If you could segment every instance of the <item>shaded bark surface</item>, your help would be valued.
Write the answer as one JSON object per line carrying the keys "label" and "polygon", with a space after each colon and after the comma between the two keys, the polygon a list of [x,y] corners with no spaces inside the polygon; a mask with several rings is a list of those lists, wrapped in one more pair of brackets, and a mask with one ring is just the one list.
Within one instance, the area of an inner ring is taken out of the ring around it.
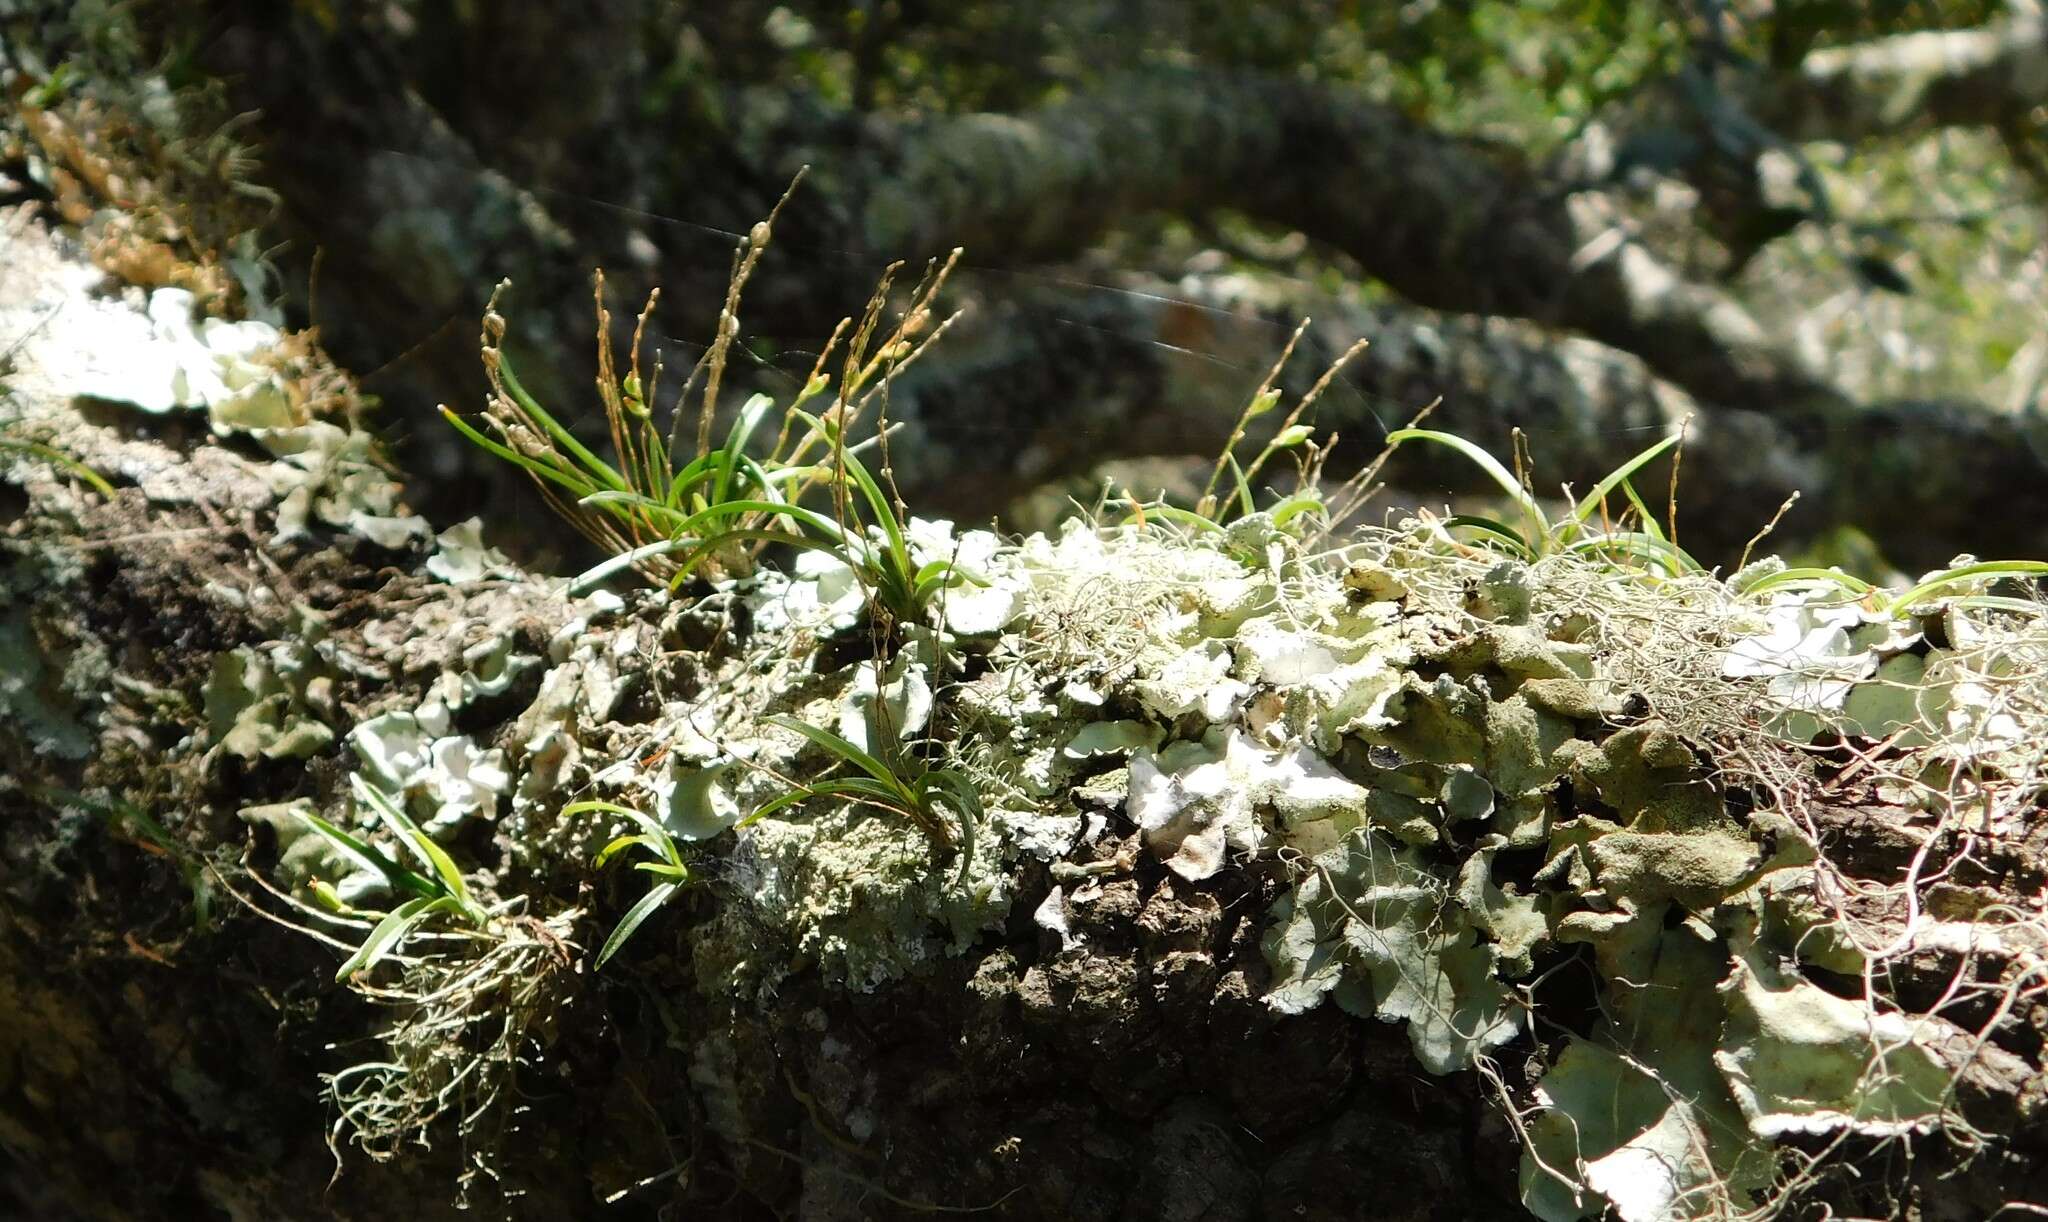
{"label": "shaded bark surface", "polygon": [[[364,1056],[376,1014],[330,979],[339,954],[276,924],[249,871],[270,869],[271,845],[236,818],[249,803],[335,796],[351,767],[339,742],[301,764],[208,758],[199,691],[219,651],[288,634],[278,608],[298,604],[325,618],[333,645],[357,661],[333,696],[350,713],[418,699],[440,671],[412,647],[426,633],[452,658],[473,638],[505,633],[536,652],[569,615],[554,589],[529,577],[457,587],[422,578],[423,549],[389,551],[343,533],[296,545],[276,540],[259,462],[194,430],[37,399],[26,379],[13,406],[122,485],[106,503],[35,463],[10,467],[2,612],[38,644],[37,708],[79,727],[76,747],[10,717],[0,737],[0,1207],[48,1218],[454,1216],[466,1153],[450,1131],[382,1166],[349,1154],[333,1177],[317,1075]],[[1008,928],[920,975],[859,995],[799,971],[767,1006],[726,996],[704,930],[747,915],[715,881],[644,928],[611,970],[566,978],[552,1042],[531,1052],[487,1177],[470,1185],[472,1209],[493,1218],[654,1217],[673,1206],[716,1217],[886,1218],[963,1205],[1014,1219],[1381,1218],[1435,1220],[1516,1218],[1513,1134],[1477,1077],[1421,1074],[1401,1029],[1323,1008],[1293,1019],[1271,1013],[1257,937],[1280,877],[1261,866],[1189,886],[1143,855],[1078,916],[1073,949],[1029,919],[1052,880],[1027,872]],[[1846,1212],[1980,1218],[2004,1201],[2045,1198],[2039,1001],[1990,1021],[1991,1069],[1963,1083],[1963,1108],[2000,1141],[1969,1160],[1932,1141],[1866,1175],[1831,1174],[1808,1198]],[[1947,829],[1931,843],[1906,812],[1866,802],[1810,811],[1853,877],[1888,883],[1915,857],[1992,898],[2022,901],[2042,886],[2043,824],[2012,840]],[[1907,1008],[1938,1004],[1956,973],[2012,970],[2014,963],[1933,951],[1896,997]],[[621,897],[574,877],[516,880],[521,890],[615,914]],[[506,745],[530,685],[464,714],[464,731]],[[168,842],[65,793],[117,797],[157,812]],[[703,646],[650,599],[631,612],[676,655]],[[193,931],[192,854],[217,905],[212,928]],[[9,259],[53,257],[46,235],[17,224]],[[1530,1045],[1515,1043],[1499,1058],[1514,1088]]]}

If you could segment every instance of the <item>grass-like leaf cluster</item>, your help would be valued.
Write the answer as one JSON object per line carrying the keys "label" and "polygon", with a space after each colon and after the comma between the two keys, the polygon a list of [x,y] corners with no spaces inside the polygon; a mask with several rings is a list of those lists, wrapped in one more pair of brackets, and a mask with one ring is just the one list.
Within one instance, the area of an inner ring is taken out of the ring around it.
{"label": "grass-like leaf cluster", "polygon": [[[481,429],[443,405],[443,416],[471,442],[528,472],[560,515],[612,555],[572,583],[582,589],[629,568],[674,590],[695,576],[744,575],[764,548],[776,545],[830,554],[855,572],[879,612],[891,622],[921,622],[938,591],[971,579],[946,561],[917,562],[906,541],[907,508],[882,488],[887,476],[886,392],[890,379],[913,362],[952,320],[934,321],[934,303],[958,257],[932,263],[891,325],[885,319],[898,264],[887,271],[860,316],[840,321],[800,391],[784,405],[756,394],[735,415],[720,445],[712,445],[720,391],[737,334],[737,313],[746,284],[770,242],[780,203],[768,219],[756,225],[739,250],[715,337],[671,405],[665,430],[655,420],[662,365],[643,366],[643,339],[659,293],[652,294],[637,321],[626,375],[617,373],[601,272],[597,278],[599,390],[614,452],[609,462],[587,446],[522,384],[503,348],[506,327],[494,294],[483,325],[482,354],[492,387]],[[858,452],[873,445],[883,452],[881,480],[860,460]],[[876,433],[857,444],[848,434],[875,408]],[[779,409],[780,424],[772,440],[754,454],[756,436]],[[815,413],[805,406],[830,394],[830,405]],[[841,365],[836,381],[826,368],[837,354]],[[815,493],[830,503],[815,508],[804,502]],[[695,443],[685,433],[695,419]]]}
{"label": "grass-like leaf cluster", "polygon": [[1895,595],[1854,576],[1833,568],[1795,567],[1757,575],[1753,580],[1738,581],[1739,591],[1752,598],[1788,589],[1833,589],[1841,591],[1845,601],[1864,604],[1870,611],[1899,620],[1930,601],[1952,601],[1965,606],[2039,616],[2042,605],[2034,600],[1979,593],[1956,593],[2004,580],[2026,580],[2048,576],[2048,562],[2010,560],[1964,563],[1931,573],[1908,589]]}
{"label": "grass-like leaf cluster", "polygon": [[[772,716],[766,720],[798,733],[858,774],[797,785],[759,808],[747,819],[749,823],[816,796],[837,797],[899,815],[914,823],[941,850],[956,850],[960,857],[960,877],[963,881],[973,856],[976,826],[986,816],[978,791],[965,773],[955,768],[935,766],[914,751],[881,719],[877,756],[835,733],[788,716]],[[950,807],[960,832],[955,836],[943,812]]]}
{"label": "grass-like leaf cluster", "polygon": [[[336,979],[344,981],[395,954],[415,931],[438,916],[480,929],[489,923],[489,913],[474,898],[461,872],[447,852],[406,815],[397,802],[359,776],[350,777],[357,800],[371,808],[420,869],[409,868],[365,839],[306,810],[293,813],[355,865],[381,876],[394,894],[406,896],[373,926],[361,944],[337,972]],[[317,898],[334,912],[354,914],[329,883],[317,880],[310,885]]]}
{"label": "grass-like leaf cluster", "polygon": [[639,848],[651,859],[634,862],[634,869],[647,873],[654,881],[648,891],[626,912],[599,950],[596,966],[603,967],[648,918],[693,882],[691,872],[673,837],[659,821],[633,808],[608,801],[590,800],[570,804],[563,809],[565,817],[594,813],[615,814],[629,819],[640,831],[622,834],[606,844],[596,857],[593,865],[598,869],[628,850]]}
{"label": "grass-like leaf cluster", "polygon": [[[1440,523],[1446,532],[1462,532],[1474,542],[1528,562],[1563,553],[1614,560],[1667,575],[1701,572],[1703,567],[1676,544],[1635,490],[1630,477],[1680,442],[1676,435],[1646,448],[1606,475],[1584,496],[1573,501],[1563,515],[1553,520],[1523,479],[1483,448],[1457,434],[1411,427],[1388,435],[1390,447],[1418,441],[1448,448],[1473,462],[1503,492],[1519,520],[1512,522],[1488,515],[1456,514]],[[1613,520],[1607,518],[1608,501],[1618,490],[1626,498],[1628,509]]]}
{"label": "grass-like leaf cluster", "polygon": [[[879,756],[837,734],[789,716],[770,716],[765,721],[796,732],[850,770],[853,774],[806,783],[785,780],[785,788],[736,824],[741,828],[813,799],[834,799],[871,807],[902,818],[917,826],[940,852],[957,851],[961,861],[958,881],[963,881],[973,857],[977,824],[986,817],[982,801],[971,779],[960,769],[931,765],[885,727],[880,730]],[[696,880],[673,835],[658,819],[631,807],[603,800],[585,800],[564,806],[563,815],[608,814],[626,818],[637,830],[618,835],[601,849],[592,864],[599,869],[628,850],[639,849],[646,856],[632,867],[651,876],[653,883],[622,917],[600,949],[595,963],[602,968],[648,919]],[[958,828],[956,835],[945,814],[949,809]]]}

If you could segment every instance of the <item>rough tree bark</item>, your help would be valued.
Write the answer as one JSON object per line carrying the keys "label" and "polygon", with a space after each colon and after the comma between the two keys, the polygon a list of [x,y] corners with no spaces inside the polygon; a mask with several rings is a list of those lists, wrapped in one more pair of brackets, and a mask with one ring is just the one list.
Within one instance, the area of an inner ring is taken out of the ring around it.
{"label": "rough tree bark", "polygon": [[[17,350],[8,431],[62,448],[121,485],[106,501],[35,461],[10,466],[4,609],[8,715],[0,734],[0,891],[0,1202],[47,1218],[452,1216],[465,1156],[448,1134],[383,1166],[351,1155],[336,1178],[317,1076],[347,1062],[378,1016],[330,981],[333,953],[262,915],[277,909],[246,870],[269,853],[236,812],[276,798],[333,799],[348,772],[338,743],[305,761],[234,758],[209,741],[202,691],[223,652],[292,636],[308,613],[324,625],[322,655],[348,661],[317,706],[331,719],[418,701],[470,643],[504,639],[541,654],[575,609],[556,585],[526,575],[453,587],[424,576],[417,547],[392,552],[350,535],[297,544],[276,538],[268,465],[179,421],[155,426],[124,408],[73,403],[78,336],[130,307],[91,300],[98,274],[18,211],[0,228],[0,300]],[[1430,1184],[1398,1218],[1514,1218],[1511,1144],[1473,1081],[1419,1083],[1399,1032],[1334,1014],[1281,1020],[1259,999],[1258,923],[1275,881],[1247,876],[1189,889],[1152,870],[1111,886],[1076,928],[1092,949],[1072,956],[1028,920],[901,986],[864,994],[798,978],[762,1013],[700,995],[680,929],[710,918],[720,902],[710,893],[642,933],[663,982],[648,989],[569,972],[554,995],[546,1067],[520,1076],[521,1110],[474,1202],[489,1217],[647,1216],[671,1201],[733,1217],[914,1217],[917,1203],[996,1207],[998,1217],[1326,1216]],[[718,1150],[691,1079],[725,1063],[754,1144]],[[498,742],[534,692],[531,681],[464,715],[478,736]],[[648,603],[633,611],[666,651],[702,648],[697,630]],[[628,692],[648,683],[652,653],[619,675]],[[66,314],[59,341],[34,324],[54,310]],[[166,836],[123,813],[146,804]]]}
{"label": "rough tree bark", "polygon": [[[224,751],[205,694],[233,649],[316,639],[322,685],[295,689],[293,709],[339,725],[418,703],[479,644],[541,655],[580,609],[551,584],[516,570],[450,584],[423,571],[424,543],[318,526],[296,541],[279,535],[279,463],[182,417],[154,417],[76,397],[77,369],[101,363],[90,342],[137,325],[133,305],[97,297],[98,274],[23,211],[0,222],[0,339],[19,344],[9,394],[10,434],[53,446],[118,483],[111,498],[28,456],[8,460],[0,632],[9,662],[0,746],[0,1202],[40,1217],[450,1217],[466,1154],[444,1129],[387,1165],[350,1156],[332,1181],[316,1075],[355,1057],[378,1015],[329,979],[337,954],[278,924],[256,877],[274,870],[269,838],[238,817],[250,806],[306,798],[325,810],[355,768],[338,740],[293,759]],[[770,1005],[728,994],[698,932],[736,916],[724,888],[709,886],[641,930],[630,974],[546,968],[549,1009],[493,1167],[470,1191],[486,1217],[653,1216],[670,1204],[726,1217],[912,1217],[929,1204],[984,1207],[1001,1218],[1516,1218],[1513,1134],[1476,1075],[1423,1076],[1399,1028],[1323,1008],[1286,1018],[1267,1005],[1259,921],[1283,883],[1272,863],[1190,883],[1165,869],[1120,828],[1102,893],[1059,935],[1026,917],[1054,882],[1044,865],[1018,866],[1014,920],[924,970],[865,994],[796,970]],[[1871,1212],[1890,1194],[1927,1217],[1968,1217],[2013,1200],[2048,1201],[2040,1157],[2040,994],[2007,1014],[1983,1013],[1991,1048],[1960,1101],[1997,1142],[1966,1161],[1931,1140],[1883,1182],[1829,1179],[1812,1198]],[[1853,877],[1889,884],[1903,868],[1946,873],[1958,902],[2028,904],[2043,886],[2043,824],[1921,833],[1904,810],[1865,803],[1807,811]],[[616,653],[620,722],[652,717],[661,691],[716,656],[717,617],[641,597],[614,612],[613,628],[645,646]],[[2012,942],[2000,950],[1929,945],[1888,986],[1907,1008],[1938,1006],[1960,972],[2012,976],[2037,952]],[[537,675],[464,706],[460,732],[516,751]],[[523,878],[524,890],[564,906],[620,906],[585,876]],[[464,851],[516,875],[518,847],[487,833]],[[594,748],[621,727],[594,723],[578,731]],[[572,931],[587,946],[603,929],[589,916]]]}

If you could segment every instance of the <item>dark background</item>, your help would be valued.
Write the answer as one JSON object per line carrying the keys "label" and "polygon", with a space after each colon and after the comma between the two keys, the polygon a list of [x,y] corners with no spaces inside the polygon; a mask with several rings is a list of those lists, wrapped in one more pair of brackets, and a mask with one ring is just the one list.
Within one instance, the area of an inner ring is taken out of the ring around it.
{"label": "dark background", "polygon": [[[651,337],[678,373],[710,334],[736,242],[809,164],[742,310],[741,389],[789,394],[837,318],[858,309],[883,266],[967,247],[947,300],[967,315],[892,397],[899,474],[914,509],[1033,528],[1102,482],[1183,496],[1300,317],[1316,319],[1286,381],[1298,391],[1356,337],[1372,340],[1312,417],[1339,440],[1329,471],[1342,477],[1427,402],[1444,400],[1432,422],[1504,454],[1522,429],[1543,491],[1593,480],[1690,417],[1679,497],[1681,540],[1710,563],[1730,561],[1794,488],[1804,491],[1771,545],[1872,575],[2048,548],[2042,226],[2042,21],[1996,4],[1566,0],[1261,6],[1223,2],[696,4],[302,0],[298,3],[26,5],[9,18],[15,55],[89,67],[73,88],[143,115],[195,149],[196,171],[256,219],[280,306],[362,377],[421,507],[442,520],[482,512],[501,545],[548,567],[595,558],[536,514],[520,480],[461,443],[431,409],[481,405],[476,317],[500,277],[523,376],[562,417],[598,429],[589,274],[603,266],[621,328],[652,285],[665,289]],[[1477,472],[1439,451],[1400,455],[1387,505],[1483,492]],[[164,89],[124,98],[108,62],[147,65]]]}

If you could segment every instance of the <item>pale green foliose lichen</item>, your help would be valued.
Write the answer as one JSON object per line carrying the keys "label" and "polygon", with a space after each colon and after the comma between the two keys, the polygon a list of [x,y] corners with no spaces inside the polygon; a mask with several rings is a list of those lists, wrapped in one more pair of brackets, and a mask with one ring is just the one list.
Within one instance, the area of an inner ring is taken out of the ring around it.
{"label": "pale green foliose lichen", "polygon": [[150,295],[146,313],[147,327],[137,327],[134,341],[122,347],[120,364],[88,368],[82,375],[76,393],[135,406],[143,411],[160,414],[183,408],[207,410],[215,434],[223,435],[239,430],[288,427],[294,423],[291,403],[277,371],[257,358],[280,342],[278,328],[263,321],[230,322],[210,317],[194,323],[195,297],[188,289],[160,288]]}
{"label": "pale green foliose lichen", "polygon": [[[1416,581],[1383,564],[1355,563],[1335,582],[1304,572],[1269,531],[1188,544],[1169,574],[1137,539],[1072,532],[1019,549],[1042,566],[1025,612],[1089,647],[1060,657],[1085,677],[1088,711],[1117,710],[1069,731],[1061,755],[1079,763],[1128,751],[1126,812],[1152,852],[1191,883],[1213,876],[1229,859],[1279,853],[1297,863],[1295,885],[1271,912],[1264,942],[1275,1009],[1299,1013],[1328,997],[1351,1012],[1405,1025],[1418,1060],[1433,1073],[1463,1069],[1526,1029],[1526,1000],[1517,993],[1547,947],[1585,946],[1597,964],[1611,1024],[1568,1049],[1544,1080],[1524,1184],[1529,1207],[1544,1218],[1584,1217],[1610,1206],[1627,1219],[1686,1219],[1754,1208],[1774,1179],[1773,1140],[1789,1132],[1915,1132],[1943,1114],[1932,1056],[1903,1029],[1851,1028],[1864,1007],[1796,983],[1760,990],[1767,973],[1730,949],[1747,919],[1755,955],[1851,966],[1861,958],[1810,903],[1812,849],[1790,822],[1768,810],[1738,819],[1688,740],[1652,719],[1617,727],[1625,693],[1604,670],[1582,614],[1546,613],[1543,578],[1527,565],[1503,561],[1466,583],[1459,603],[1417,606]],[[1726,678],[1759,683],[1758,704],[1873,734],[1939,723],[1985,673],[1920,651],[1920,633],[1891,619],[1785,602],[1760,612],[1757,632],[1726,653]],[[1975,746],[2016,741],[2011,706],[1976,695]],[[1079,582],[1122,612],[1119,623],[1075,613]],[[1833,1049],[1800,1079],[1789,1062],[1803,1040]],[[1067,944],[1064,891],[1034,917]],[[1871,1076],[1893,1058],[1915,1069],[1898,1085]],[[1644,984],[1662,981],[1678,996],[1649,999]]]}
{"label": "pale green foliose lichen", "polygon": [[440,674],[430,686],[425,699],[414,708],[394,710],[359,722],[346,736],[368,779],[386,794],[402,798],[420,820],[421,828],[438,840],[450,839],[468,819],[496,819],[500,800],[514,790],[503,749],[480,747],[472,738],[454,731],[453,716],[474,700],[499,695],[539,660],[513,653],[510,637],[494,637],[464,651],[461,669]]}
{"label": "pale green foliose lichen", "polygon": [[510,572],[510,562],[504,554],[483,543],[481,518],[473,517],[435,535],[435,551],[425,562],[426,571],[439,579],[454,584],[479,581],[490,575]]}
{"label": "pale green foliose lichen", "polygon": [[305,759],[326,749],[334,740],[331,672],[315,650],[325,631],[317,617],[305,612],[299,616],[300,635],[256,647],[240,646],[216,656],[203,692],[203,704],[212,742],[218,751],[244,759]]}
{"label": "pale green foliose lichen", "polygon": [[272,830],[279,855],[276,876],[287,892],[295,892],[315,882],[331,885],[336,898],[350,906],[366,906],[390,898],[390,880],[383,872],[343,851],[332,839],[318,833],[310,817],[318,816],[310,799],[300,798],[283,803],[246,806],[237,813],[243,822]]}
{"label": "pale green foliose lichen", "polygon": [[[1132,835],[1185,885],[1201,885],[1236,859],[1279,859],[1291,883],[1266,917],[1267,1003],[1287,1014],[1330,1002],[1402,1028],[1429,1072],[1466,1070],[1531,1028],[1528,985],[1560,955],[1580,955],[1594,975],[1602,1017],[1566,1044],[1539,1082],[1523,1173],[1524,1202],[1541,1218],[1578,1219],[1610,1209],[1631,1222],[1672,1222],[1753,1208],[1774,1181],[1774,1139],[1794,1133],[1916,1133],[1942,1117],[1941,1064],[1910,1025],[1871,1023],[1868,1008],[1801,981],[1794,964],[1857,970],[1862,954],[1812,899],[1814,851],[1790,820],[1770,809],[1735,815],[1693,740],[1629,704],[1580,613],[1552,609],[1540,566],[1490,563],[1451,583],[1389,552],[1319,569],[1294,554],[1288,536],[1265,521],[1193,538],[1077,525],[1008,545],[940,523],[912,523],[917,558],[955,562],[978,579],[948,593],[948,610],[885,657],[819,672],[817,646],[863,621],[859,579],[834,558],[807,552],[788,577],[765,571],[720,589],[748,614],[743,658],[618,742],[646,745],[592,769],[581,760],[618,702],[617,664],[637,628],[591,629],[600,607],[555,637],[539,693],[513,727],[511,762],[459,752],[446,712],[505,685],[519,661],[482,653],[436,685],[427,705],[374,718],[350,735],[367,771],[441,809],[493,808],[502,793],[529,819],[567,786],[637,804],[684,844],[724,843],[717,877],[735,904],[692,936],[702,986],[771,989],[782,974],[807,965],[844,988],[871,989],[967,947],[1009,919],[1021,858],[1045,861],[1058,884],[1032,916],[1064,948],[1078,945],[1070,913],[1102,870],[1129,870],[1129,859],[1062,860],[1105,835]],[[1724,679],[1755,683],[1762,708],[1871,731],[1961,732],[2008,744],[2026,728],[1994,697],[1997,658],[1958,627],[1938,652],[1913,628],[1783,601],[1729,631]],[[901,813],[821,797],[748,819],[790,787],[843,775],[847,765],[768,716],[790,715],[870,751],[970,773],[987,812],[949,851]]]}

